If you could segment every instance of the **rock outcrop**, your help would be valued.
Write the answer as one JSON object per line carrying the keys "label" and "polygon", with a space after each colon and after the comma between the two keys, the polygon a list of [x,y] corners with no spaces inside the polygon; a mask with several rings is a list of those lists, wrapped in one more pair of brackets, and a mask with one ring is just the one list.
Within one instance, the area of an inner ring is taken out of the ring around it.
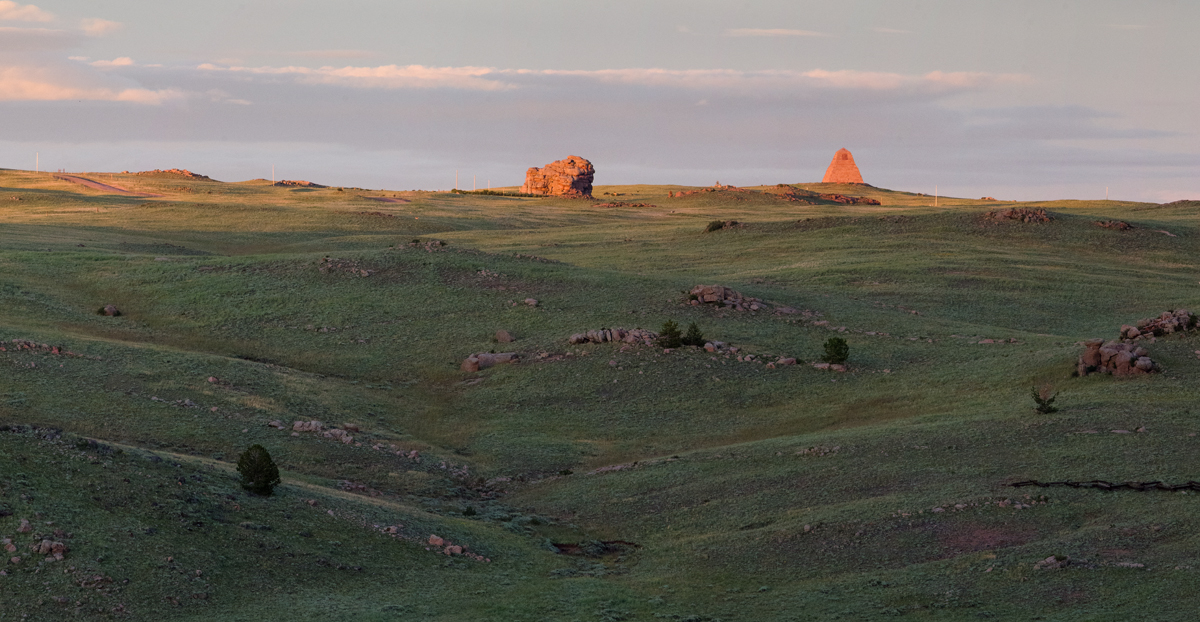
{"label": "rock outcrop", "polygon": [[862,184],[864,181],[851,153],[847,149],[843,148],[837,151],[834,156],[822,179],[822,183],[855,183]]}
{"label": "rock outcrop", "polygon": [[510,352],[511,353],[480,353],[472,354],[463,361],[460,367],[461,370],[467,372],[476,372],[499,364],[508,363],[515,363],[518,359],[519,354]]}
{"label": "rock outcrop", "polygon": [[989,211],[983,216],[990,220],[1000,221],[1007,220],[1016,220],[1027,223],[1041,223],[1050,222],[1054,218],[1042,208],[1033,209],[1023,208],[1013,208],[1009,209]]}
{"label": "rock outcrop", "polygon": [[1077,372],[1080,377],[1093,373],[1099,373],[1120,376],[1140,375],[1160,371],[1160,367],[1148,357],[1148,353],[1144,348],[1117,341],[1106,341],[1102,339],[1092,339],[1084,342],[1086,350],[1079,358],[1077,364]]}
{"label": "rock outcrop", "polygon": [[690,290],[689,297],[692,305],[709,304],[728,307],[741,311],[752,311],[769,310],[767,304],[760,299],[746,296],[730,288],[718,285],[697,285]]}
{"label": "rock outcrop", "polygon": [[1200,319],[1185,308],[1176,310],[1164,312],[1158,317],[1139,320],[1135,325],[1122,325],[1120,339],[1127,341],[1132,341],[1200,328]]}
{"label": "rock outcrop", "polygon": [[534,167],[527,170],[525,184],[520,188],[521,193],[538,195],[584,197],[591,198],[595,168],[589,161],[581,157],[572,155],[565,159],[551,163],[541,168]]}
{"label": "rock outcrop", "polygon": [[569,343],[573,344],[619,342],[635,344],[653,345],[658,337],[657,333],[645,329],[605,328],[571,335],[568,339]]}

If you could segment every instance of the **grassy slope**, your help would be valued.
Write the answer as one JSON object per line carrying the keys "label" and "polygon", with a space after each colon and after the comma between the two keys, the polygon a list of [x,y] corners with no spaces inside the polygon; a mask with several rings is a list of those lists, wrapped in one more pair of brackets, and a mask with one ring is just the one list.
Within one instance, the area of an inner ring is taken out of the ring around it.
{"label": "grassy slope", "polygon": [[[1128,619],[1167,595],[1195,593],[1193,495],[1045,490],[1046,502],[1014,510],[1027,491],[1002,486],[1015,479],[1193,479],[1198,337],[1173,337],[1150,346],[1167,373],[1130,380],[1068,378],[1079,339],[1113,335],[1118,326],[1174,307],[1196,307],[1197,208],[1109,202],[1046,202],[1057,219],[1042,225],[988,222],[980,213],[1013,204],[927,197],[864,187],[805,184],[802,189],[877,197],[882,206],[803,205],[756,193],[716,192],[669,199],[667,186],[597,187],[597,200],[655,204],[654,208],[599,208],[585,201],[276,187],[117,175],[100,181],[160,197],[116,196],[30,173],[0,170],[0,338],[52,343],[83,357],[8,349],[0,354],[0,423],[22,425],[1,437],[0,536],[14,536],[18,518],[50,520],[73,534],[67,573],[48,592],[28,560],[0,578],[17,611],[54,619],[124,604],[136,619],[214,616],[390,619],[404,613],[430,619],[820,619],[898,614],[956,617]],[[833,376],[804,366],[777,369],[694,352],[565,344],[567,334],[604,326],[656,327],[670,317],[755,353],[816,359],[832,327],[846,326],[854,371]],[[807,316],[752,315],[684,305],[682,290],[712,282],[813,313]],[[254,441],[268,446],[285,472],[276,498],[252,500],[235,487],[228,464]],[[456,369],[465,354],[501,348],[489,338],[500,327],[514,332],[527,363],[467,375]],[[362,447],[273,430],[263,424],[273,419],[357,423]],[[544,543],[623,540],[640,545],[592,558],[554,555]],[[488,564],[449,559],[416,543],[434,532],[494,557]],[[1062,390],[1058,415],[1032,416],[1027,387],[1045,382]],[[67,580],[86,570],[113,577],[122,588],[96,597]],[[1054,553],[1079,562],[1065,571],[1033,571],[1032,563]],[[316,269],[323,256],[349,261],[372,276]],[[744,228],[701,234],[713,219],[742,221]],[[1091,224],[1112,217],[1139,227],[1122,233]],[[373,525],[398,524],[407,540],[384,537]],[[83,436],[125,449],[119,454],[79,442]],[[94,315],[107,302],[123,308],[122,318]],[[346,481],[367,486],[380,496],[345,493]],[[441,251],[425,251],[429,239],[449,241]]]}

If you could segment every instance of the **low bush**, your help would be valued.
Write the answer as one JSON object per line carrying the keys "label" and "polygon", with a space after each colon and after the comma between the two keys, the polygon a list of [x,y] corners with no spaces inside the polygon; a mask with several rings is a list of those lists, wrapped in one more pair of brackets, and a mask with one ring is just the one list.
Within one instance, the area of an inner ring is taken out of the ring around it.
{"label": "low bush", "polygon": [[1046,386],[1039,389],[1035,387],[1031,387],[1031,396],[1035,403],[1035,411],[1041,414],[1048,414],[1056,412],[1058,409],[1052,405],[1055,400],[1057,395],[1052,392],[1050,387]]}
{"label": "low bush", "polygon": [[839,337],[832,337],[825,342],[824,347],[825,355],[821,358],[824,362],[832,364],[843,364],[847,361],[849,352],[848,345],[845,340]]}
{"label": "low bush", "polygon": [[241,477],[241,483],[243,488],[255,494],[263,496],[270,496],[273,492],[274,487],[280,483],[279,471],[267,450],[259,444],[255,444],[242,453],[238,460],[237,469]]}
{"label": "low bush", "polygon": [[677,323],[672,320],[667,320],[659,331],[658,344],[664,348],[677,348],[683,345],[683,336]]}

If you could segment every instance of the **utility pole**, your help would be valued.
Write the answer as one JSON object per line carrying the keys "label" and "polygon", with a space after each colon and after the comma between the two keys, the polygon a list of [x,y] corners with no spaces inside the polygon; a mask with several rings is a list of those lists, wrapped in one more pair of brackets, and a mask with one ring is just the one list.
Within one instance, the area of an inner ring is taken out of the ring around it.
{"label": "utility pole", "polygon": [[35,173],[40,173],[40,154],[39,152],[35,152]]}
{"label": "utility pole", "polygon": [[455,182],[455,186],[454,187],[456,191],[458,188],[458,182],[459,172],[456,168]]}
{"label": "utility pole", "polygon": [[473,175],[473,192],[475,192],[477,188],[476,187],[476,176]]}
{"label": "utility pole", "polygon": [[275,168],[273,164],[272,166],[272,186],[276,185],[275,184]]}
{"label": "utility pole", "polygon": [[1109,199],[1109,189],[1110,188],[1106,187],[1106,195],[1105,200],[1108,201]]}
{"label": "utility pole", "polygon": [[934,206],[937,207],[938,203],[938,189],[936,183],[935,186],[935,201]]}

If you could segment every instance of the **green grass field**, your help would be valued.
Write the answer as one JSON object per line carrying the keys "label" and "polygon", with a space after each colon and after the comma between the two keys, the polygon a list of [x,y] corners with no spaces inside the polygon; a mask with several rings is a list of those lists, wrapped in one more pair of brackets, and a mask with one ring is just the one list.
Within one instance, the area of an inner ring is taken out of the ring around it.
{"label": "green grass field", "polygon": [[[1200,334],[1174,333],[1143,344],[1164,371],[1141,377],[1071,376],[1082,342],[1168,310],[1200,308],[1200,203],[998,202],[930,197],[869,187],[796,183],[789,191],[868,196],[882,205],[787,202],[771,187],[668,196],[680,186],[597,186],[594,201],[440,193],[273,187],[267,182],[224,183],[163,176],[81,174],[140,194],[107,193],[29,171],[0,170],[0,537],[13,543],[0,574],[0,620],[500,620],[511,621],[935,619],[1190,620],[1200,604],[1200,494],[1009,487],[1019,480],[1200,481]],[[568,344],[570,334],[611,327],[658,329],[668,319],[740,348],[738,355],[624,344]],[[239,454],[255,442],[269,449],[284,481],[267,499],[242,491],[234,468]],[[689,305],[687,291],[697,284],[721,284],[797,314]],[[814,369],[831,335],[851,346],[847,373]],[[521,362],[470,373],[458,367],[469,353],[519,352]],[[1045,208],[1051,222],[995,221],[983,213],[1012,207]],[[291,429],[293,421],[355,429],[351,443]],[[1035,414],[1029,387],[1049,385],[1058,393],[1056,414]],[[69,547],[61,561],[30,550],[45,538]],[[736,220],[743,226],[704,233],[712,220]],[[1095,226],[1113,218],[1133,225],[1127,232]],[[1056,554],[1067,560],[1061,569],[1036,565]],[[118,318],[96,314],[108,303],[122,310]],[[782,355],[802,364],[767,368]],[[501,328],[518,340],[496,344]]]}

